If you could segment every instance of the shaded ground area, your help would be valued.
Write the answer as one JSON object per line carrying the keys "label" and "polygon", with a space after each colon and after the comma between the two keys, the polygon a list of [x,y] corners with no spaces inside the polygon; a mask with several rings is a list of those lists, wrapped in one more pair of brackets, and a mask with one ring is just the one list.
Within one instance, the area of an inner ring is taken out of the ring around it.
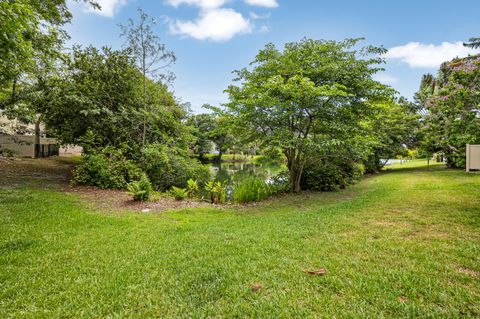
{"label": "shaded ground area", "polygon": [[58,188],[67,186],[71,178],[71,171],[77,159],[67,157],[63,158],[59,157],[43,158],[39,159],[21,158],[8,158],[0,157],[0,187],[5,188],[28,186],[51,188]]}
{"label": "shaded ground area", "polygon": [[30,187],[54,189],[77,195],[88,205],[101,211],[108,213],[126,211],[132,211],[145,213],[154,212],[161,212],[170,209],[174,209],[198,207],[209,207],[208,203],[197,201],[177,201],[171,198],[156,196],[151,202],[143,202],[133,201],[130,194],[123,190],[105,190],[93,187],[75,186],[70,185],[71,176],[71,172],[79,158],[65,157],[51,157],[49,158],[32,159],[26,158],[0,158],[0,188],[9,188]]}
{"label": "shaded ground area", "polygon": [[136,213],[106,214],[89,206],[74,192],[67,193],[56,187],[39,187],[36,183],[0,189],[0,318],[33,318],[279,318],[480,318],[480,174],[446,169],[441,166],[427,168],[419,161],[391,172],[370,177],[344,191],[328,193],[308,193],[284,196],[255,206],[220,209],[214,207],[183,209],[156,214],[140,214]]}

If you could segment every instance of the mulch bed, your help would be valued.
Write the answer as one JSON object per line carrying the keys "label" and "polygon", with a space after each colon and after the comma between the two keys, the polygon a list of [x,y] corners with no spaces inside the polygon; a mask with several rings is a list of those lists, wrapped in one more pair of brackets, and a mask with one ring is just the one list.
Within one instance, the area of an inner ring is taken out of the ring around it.
{"label": "mulch bed", "polygon": [[71,171],[74,166],[74,162],[66,158],[53,157],[36,159],[24,158],[10,158],[0,157],[0,188],[15,188],[25,186],[31,186],[41,188],[53,188],[68,193],[78,195],[79,198],[90,206],[103,212],[111,212],[132,211],[142,213],[162,212],[167,210],[197,207],[212,207],[208,202],[186,200],[184,201],[177,201],[172,198],[161,198],[155,201],[149,202],[143,202],[133,201],[131,196],[125,190],[105,190],[94,187],[72,186],[68,183],[71,179]]}

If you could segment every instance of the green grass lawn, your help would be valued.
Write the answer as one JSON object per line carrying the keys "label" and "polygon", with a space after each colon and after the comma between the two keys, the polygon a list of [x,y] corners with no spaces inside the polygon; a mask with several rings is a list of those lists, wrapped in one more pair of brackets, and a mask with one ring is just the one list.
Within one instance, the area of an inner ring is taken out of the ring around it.
{"label": "green grass lawn", "polygon": [[[0,188],[0,318],[113,318],[122,317],[137,318],[204,317],[301,318],[313,317],[362,318],[476,318],[480,317],[480,174],[446,169],[438,164],[427,168],[417,161],[405,164],[393,171],[365,178],[362,182],[344,191],[329,193],[308,193],[284,196],[259,205],[243,208],[186,210],[155,214],[122,213],[114,214],[91,210],[74,195],[34,185],[19,185]],[[303,270],[313,270],[326,267],[327,274],[319,276],[306,274]],[[262,285],[258,291],[251,291],[254,284]]]}

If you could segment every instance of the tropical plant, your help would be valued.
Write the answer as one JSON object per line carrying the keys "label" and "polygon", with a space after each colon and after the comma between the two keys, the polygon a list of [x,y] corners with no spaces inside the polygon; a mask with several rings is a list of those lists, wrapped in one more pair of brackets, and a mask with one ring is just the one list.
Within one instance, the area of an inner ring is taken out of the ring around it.
{"label": "tropical plant", "polygon": [[135,181],[128,184],[127,188],[130,193],[135,201],[145,201],[149,199],[152,191],[152,185],[150,181],[147,176],[143,174],[139,181]]}
{"label": "tropical plant", "polygon": [[193,198],[198,196],[199,194],[199,187],[198,183],[194,180],[193,179],[189,179],[187,182],[187,194],[189,198]]}
{"label": "tropical plant", "polygon": [[169,194],[177,200],[183,200],[188,197],[188,193],[186,189],[173,186],[170,190],[169,193]]}
{"label": "tropical plant", "polygon": [[212,180],[205,185],[205,189],[208,193],[212,204],[220,204],[225,203],[225,202],[227,198],[227,191],[226,184],[221,182],[222,181],[214,181]]}

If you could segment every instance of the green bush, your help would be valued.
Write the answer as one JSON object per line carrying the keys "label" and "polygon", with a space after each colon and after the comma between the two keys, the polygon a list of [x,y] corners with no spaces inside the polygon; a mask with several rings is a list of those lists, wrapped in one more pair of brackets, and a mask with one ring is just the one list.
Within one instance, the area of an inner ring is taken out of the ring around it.
{"label": "green bush", "polygon": [[216,181],[210,181],[205,185],[205,189],[207,192],[210,198],[212,204],[218,204],[225,203],[227,198],[227,189],[226,184],[219,181],[215,182]]}
{"label": "green bush", "polygon": [[169,194],[177,200],[184,200],[186,197],[187,199],[187,190],[182,188],[180,188],[173,186],[169,192]]}
{"label": "green bush", "polygon": [[143,152],[144,158],[143,157],[145,170],[155,189],[162,191],[169,189],[174,186],[182,188],[187,187],[189,179],[196,180],[199,185],[202,186],[212,177],[209,168],[195,159],[182,154],[176,150],[169,149],[163,145],[153,144],[146,147]]}
{"label": "green bush", "polygon": [[13,157],[15,155],[15,151],[5,148],[2,148],[2,146],[0,146],[0,156],[7,157]]}
{"label": "green bush", "polygon": [[127,188],[130,193],[133,197],[134,200],[139,201],[145,201],[149,199],[152,191],[152,185],[150,181],[147,176],[143,174],[140,180],[132,182],[127,185]]}
{"label": "green bush", "polygon": [[333,191],[345,188],[346,186],[355,182],[364,174],[365,167],[360,164],[346,160],[332,159],[320,160],[313,163],[308,163],[304,168],[301,180],[301,187],[303,190],[324,191]]}
{"label": "green bush", "polygon": [[99,152],[85,155],[82,155],[81,163],[77,165],[73,171],[73,176],[72,183],[79,185],[86,185],[99,187],[105,189],[119,189],[126,188],[127,184],[136,180],[140,180],[142,176],[142,172],[138,166],[133,161],[126,159],[122,152],[120,150],[116,150],[109,148],[107,148]]}
{"label": "green bush", "polygon": [[275,188],[277,193],[283,193],[287,192],[291,190],[290,177],[289,171],[285,168],[277,174],[271,178],[270,182]]}

